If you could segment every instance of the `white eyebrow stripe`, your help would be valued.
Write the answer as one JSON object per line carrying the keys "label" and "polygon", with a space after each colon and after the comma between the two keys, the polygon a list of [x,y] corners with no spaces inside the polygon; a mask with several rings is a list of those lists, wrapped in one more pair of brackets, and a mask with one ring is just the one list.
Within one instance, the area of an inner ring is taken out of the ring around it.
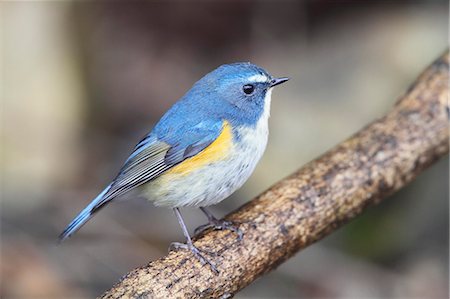
{"label": "white eyebrow stripe", "polygon": [[266,76],[259,74],[255,75],[254,75],[248,78],[249,81],[252,82],[256,82],[254,83],[258,82],[259,83],[268,82],[269,79]]}

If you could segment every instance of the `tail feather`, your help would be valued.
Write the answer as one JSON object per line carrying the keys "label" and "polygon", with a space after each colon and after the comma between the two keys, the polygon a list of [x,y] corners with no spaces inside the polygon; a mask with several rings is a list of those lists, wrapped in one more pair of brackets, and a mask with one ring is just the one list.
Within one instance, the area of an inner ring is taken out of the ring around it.
{"label": "tail feather", "polygon": [[103,197],[107,192],[112,185],[107,186],[94,200],[79,213],[58,237],[60,243],[70,237],[75,233],[89,220],[90,220],[97,211],[109,201],[102,203]]}

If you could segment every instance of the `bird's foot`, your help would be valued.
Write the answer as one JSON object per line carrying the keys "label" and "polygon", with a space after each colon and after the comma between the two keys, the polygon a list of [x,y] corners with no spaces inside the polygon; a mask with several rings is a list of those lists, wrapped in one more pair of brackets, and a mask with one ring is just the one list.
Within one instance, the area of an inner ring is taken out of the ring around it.
{"label": "bird's foot", "polygon": [[202,253],[202,252],[208,254],[213,254],[213,253],[203,250],[201,250],[192,244],[186,243],[188,244],[176,242],[172,242],[169,248],[169,251],[174,250],[176,251],[181,249],[184,250],[188,250],[192,252],[193,254],[199,261],[202,265],[208,264],[214,273],[219,274],[219,272],[216,266],[207,259]]}
{"label": "bird's foot", "polygon": [[239,242],[240,241],[241,241],[243,237],[243,233],[235,223],[221,219],[210,219],[208,223],[200,226],[195,229],[194,234],[197,235],[201,233],[210,228],[212,228],[215,230],[229,230],[237,234]]}

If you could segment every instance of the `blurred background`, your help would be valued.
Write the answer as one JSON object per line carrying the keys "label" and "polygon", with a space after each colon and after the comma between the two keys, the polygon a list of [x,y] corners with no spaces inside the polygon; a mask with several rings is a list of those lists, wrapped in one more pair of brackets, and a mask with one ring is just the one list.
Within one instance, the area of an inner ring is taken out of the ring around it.
{"label": "blurred background", "polygon": [[[177,1],[117,2],[70,1],[2,2],[0,15],[2,76],[0,89],[2,94],[1,168],[2,172],[1,205],[1,298],[91,298],[100,294],[131,269],[163,256],[171,241],[185,241],[171,210],[154,207],[141,199],[113,203],[96,216],[72,239],[57,247],[56,238],[66,225],[115,175],[135,144],[176,100],[201,76],[223,63],[249,61],[260,65],[276,76],[290,76],[292,80],[274,92],[270,124],[271,134],[266,153],[249,182],[231,198],[212,209],[221,216],[228,213],[386,112],[423,69],[445,50],[448,40],[448,1],[258,1]],[[327,238],[303,251],[238,294],[235,298],[448,298],[448,244],[449,240],[448,159],[442,159],[409,186]],[[184,214],[191,230],[205,221],[200,211],[184,208]]]}

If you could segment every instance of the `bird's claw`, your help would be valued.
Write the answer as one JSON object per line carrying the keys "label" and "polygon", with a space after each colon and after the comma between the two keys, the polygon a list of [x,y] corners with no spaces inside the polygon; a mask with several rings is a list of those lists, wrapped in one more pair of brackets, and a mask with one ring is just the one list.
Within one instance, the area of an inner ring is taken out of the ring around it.
{"label": "bird's claw", "polygon": [[200,226],[195,229],[194,234],[198,235],[210,228],[212,228],[215,230],[229,230],[237,234],[238,236],[238,240],[241,241],[243,237],[243,232],[239,228],[237,225],[230,221],[213,219],[209,221],[209,223]]}
{"label": "bird's claw", "polygon": [[216,266],[207,259],[202,253],[202,252],[208,254],[213,254],[213,253],[203,250],[201,250],[192,244],[188,244],[176,242],[174,242],[170,244],[169,251],[174,250],[176,251],[181,249],[184,250],[188,250],[192,252],[193,254],[199,261],[202,265],[208,264],[214,273],[219,274],[219,272]]}

